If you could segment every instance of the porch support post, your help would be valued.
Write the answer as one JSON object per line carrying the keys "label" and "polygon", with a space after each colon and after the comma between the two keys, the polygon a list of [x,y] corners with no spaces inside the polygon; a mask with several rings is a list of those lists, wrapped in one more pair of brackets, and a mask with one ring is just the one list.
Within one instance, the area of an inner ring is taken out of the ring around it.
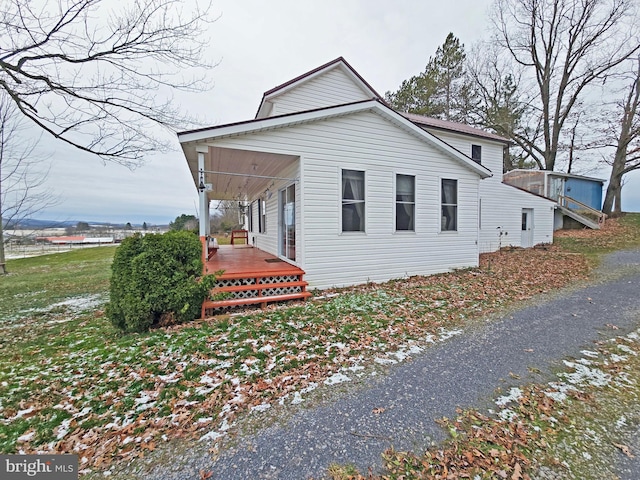
{"label": "porch support post", "polygon": [[202,246],[202,257],[204,272],[205,275],[207,272],[206,262],[208,258],[208,253],[207,236],[209,232],[209,204],[206,190],[204,177],[205,163],[205,151],[198,151],[198,182],[199,204],[199,234]]}

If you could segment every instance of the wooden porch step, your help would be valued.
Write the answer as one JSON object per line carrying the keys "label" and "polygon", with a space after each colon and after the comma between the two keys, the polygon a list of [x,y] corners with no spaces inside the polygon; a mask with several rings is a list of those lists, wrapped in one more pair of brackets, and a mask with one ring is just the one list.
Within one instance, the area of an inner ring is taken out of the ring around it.
{"label": "wooden porch step", "polygon": [[226,292],[237,292],[242,291],[261,290],[281,288],[288,287],[306,287],[301,289],[304,290],[308,286],[308,282],[304,281],[295,281],[293,282],[270,283],[260,284],[253,284],[234,286],[215,287],[212,291],[213,294],[217,293]]}
{"label": "wooden porch step", "polygon": [[293,271],[290,269],[284,269],[282,270],[276,270],[253,272],[228,273],[224,273],[218,277],[218,280],[244,279],[245,278],[260,278],[282,276],[294,276],[301,277],[305,273],[302,271]]}
{"label": "wooden porch step", "polygon": [[269,302],[274,302],[301,299],[305,299],[313,295],[311,292],[303,291],[301,292],[279,295],[265,296],[261,296],[246,298],[231,299],[214,301],[209,300],[204,302],[203,307],[204,309],[208,309],[230,307],[245,305],[266,304]]}

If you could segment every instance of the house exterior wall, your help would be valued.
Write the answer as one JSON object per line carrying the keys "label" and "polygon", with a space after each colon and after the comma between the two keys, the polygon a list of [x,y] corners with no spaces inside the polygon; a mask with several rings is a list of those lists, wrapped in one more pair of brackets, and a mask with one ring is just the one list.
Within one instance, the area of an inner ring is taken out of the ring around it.
{"label": "house exterior wall", "polygon": [[[493,176],[480,181],[479,188],[478,208],[479,212],[478,233],[478,244],[480,253],[492,252],[506,246],[521,246],[521,216],[523,208],[531,208],[534,212],[534,244],[545,243],[551,243],[553,239],[554,216],[553,211],[554,203],[539,197],[517,189],[502,183],[503,155],[504,144],[470,136],[434,130],[428,130],[466,155],[471,156],[472,145],[480,145],[482,149],[481,164],[493,172]],[[541,185],[545,184],[542,177]]]}
{"label": "house exterior wall", "polygon": [[[252,207],[253,217],[253,228],[249,235],[250,241],[254,246],[274,255],[279,255],[280,249],[279,240],[280,242],[279,191],[292,183],[296,183],[296,205],[301,205],[301,190],[299,187],[299,182],[294,182],[290,180],[274,180],[269,189],[270,194],[266,195],[264,194],[250,199]],[[263,234],[259,232],[259,224],[257,202],[261,198],[266,199],[266,230]],[[299,162],[281,171],[280,175],[284,178],[298,178],[300,174]],[[299,238],[302,226],[299,208],[296,212],[296,238]],[[302,255],[303,249],[302,245],[296,245],[296,258],[295,263],[299,266],[302,262]]]}
{"label": "house exterior wall", "polygon": [[370,99],[368,95],[354,83],[352,79],[340,68],[336,67],[270,100],[273,105],[269,116],[279,115],[350,103],[358,101]]}
{"label": "house exterior wall", "polygon": [[[404,276],[433,274],[459,268],[478,265],[477,239],[479,176],[439,150],[371,112],[363,112],[346,116],[264,132],[216,140],[217,146],[296,155],[300,156],[301,180],[297,185],[298,208],[296,217],[298,245],[302,248],[297,262],[305,271],[305,278],[313,289],[357,284],[369,281],[379,282]],[[366,232],[341,232],[341,173],[342,169],[365,171],[365,202]],[[415,232],[395,232],[395,178],[396,174],[414,175],[416,183],[416,213]],[[458,232],[440,232],[442,178],[458,180]],[[278,253],[278,216],[277,197],[275,193],[271,201],[267,201],[267,233],[256,237],[258,247],[274,254]]]}
{"label": "house exterior wall", "polygon": [[545,199],[520,190],[507,184],[481,184],[480,219],[478,232],[480,253],[492,252],[507,246],[521,247],[521,234],[522,228],[521,219],[522,209],[527,208],[533,210],[533,244],[552,243],[554,226],[554,202]]}

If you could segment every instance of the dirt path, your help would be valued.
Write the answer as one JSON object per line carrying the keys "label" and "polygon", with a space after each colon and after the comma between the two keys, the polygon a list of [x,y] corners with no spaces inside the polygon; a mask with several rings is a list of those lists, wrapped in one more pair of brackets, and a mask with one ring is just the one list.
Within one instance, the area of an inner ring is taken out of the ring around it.
{"label": "dirt path", "polygon": [[330,463],[355,463],[363,474],[371,467],[375,472],[381,465],[380,454],[388,447],[418,450],[431,442],[443,439],[446,435],[434,421],[444,416],[454,417],[456,407],[487,407],[499,388],[504,391],[519,384],[550,378],[550,373],[566,356],[579,356],[580,350],[590,347],[594,341],[622,334],[640,326],[640,251],[614,253],[606,259],[599,282],[543,301],[536,305],[522,309],[504,318],[467,329],[464,333],[432,348],[407,363],[394,366],[387,376],[371,377],[371,384],[365,388],[349,393],[331,404],[301,411],[284,426],[273,426],[239,440],[235,447],[227,450],[214,462],[205,445],[199,444],[176,460],[169,472],[165,466],[150,474],[145,473],[143,478],[169,480],[199,479],[198,470],[213,471],[212,479],[286,479],[323,478]]}

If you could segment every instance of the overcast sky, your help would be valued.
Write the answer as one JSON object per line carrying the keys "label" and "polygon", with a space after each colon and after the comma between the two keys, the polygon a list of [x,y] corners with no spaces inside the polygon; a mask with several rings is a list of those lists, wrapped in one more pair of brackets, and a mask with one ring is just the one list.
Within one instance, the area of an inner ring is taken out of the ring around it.
{"label": "overcast sky", "polygon": [[[207,60],[218,64],[210,73],[215,86],[211,91],[195,94],[176,94],[176,100],[182,107],[196,114],[210,126],[253,118],[264,91],[342,55],[380,94],[397,88],[403,80],[422,71],[428,59],[443,42],[448,32],[453,32],[468,48],[476,41],[488,35],[490,0],[459,0],[444,2],[440,0],[269,0],[214,0],[215,12],[220,15],[210,30],[211,41]],[[52,149],[52,167],[46,185],[61,198],[57,205],[39,214],[39,218],[58,220],[85,220],[158,224],[167,223],[182,213],[196,214],[197,193],[176,138],[176,152],[147,158],[145,165],[133,171],[119,165],[103,164],[100,160],[56,143],[47,143]],[[628,211],[640,211],[640,178],[635,178],[623,191],[623,208]]]}

